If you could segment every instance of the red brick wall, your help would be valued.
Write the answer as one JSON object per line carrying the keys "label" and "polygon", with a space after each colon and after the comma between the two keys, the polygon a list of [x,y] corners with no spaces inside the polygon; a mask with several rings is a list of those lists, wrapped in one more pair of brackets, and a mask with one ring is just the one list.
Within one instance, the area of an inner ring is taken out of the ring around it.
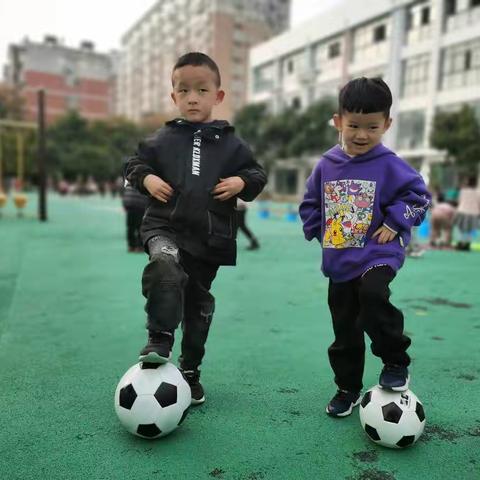
{"label": "red brick wall", "polygon": [[91,119],[105,118],[109,116],[111,89],[111,85],[109,81],[103,81],[85,78],[80,78],[74,86],[66,85],[64,76],[29,70],[24,72],[23,83],[23,91],[27,116],[27,120],[31,121],[35,121],[37,117],[37,91],[42,88],[46,91],[46,111],[47,121],[50,123],[67,112],[69,106],[68,97],[72,96],[77,98],[76,102],[78,112],[86,118]]}

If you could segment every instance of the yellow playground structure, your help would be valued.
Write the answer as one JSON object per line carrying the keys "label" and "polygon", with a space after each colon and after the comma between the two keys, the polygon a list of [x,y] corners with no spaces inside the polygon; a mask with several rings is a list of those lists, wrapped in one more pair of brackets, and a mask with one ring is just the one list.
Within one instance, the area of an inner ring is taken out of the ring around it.
{"label": "yellow playground structure", "polygon": [[14,188],[13,199],[19,217],[23,216],[23,210],[26,206],[28,197],[23,193],[25,177],[25,140],[26,130],[37,130],[37,124],[33,123],[4,119],[0,120],[0,217],[2,214],[2,208],[6,205],[8,198],[3,188],[4,164],[4,155],[3,134],[8,132],[15,134],[16,152],[16,176]]}

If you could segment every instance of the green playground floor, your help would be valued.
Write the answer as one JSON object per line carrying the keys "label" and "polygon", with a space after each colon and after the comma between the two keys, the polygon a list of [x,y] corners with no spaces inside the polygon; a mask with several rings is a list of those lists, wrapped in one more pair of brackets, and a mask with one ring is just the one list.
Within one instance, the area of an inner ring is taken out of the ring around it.
{"label": "green playground floor", "polygon": [[[394,480],[480,480],[480,253],[428,251],[422,259],[409,259],[393,285],[394,302],[405,311],[407,331],[412,338],[412,389],[424,404],[427,417],[426,433],[413,448],[399,451],[379,447],[370,442],[361,429],[357,413],[340,421],[325,416],[324,407],[334,391],[326,350],[333,339],[326,300],[327,281],[318,273],[319,248],[303,240],[300,224],[276,219],[261,220],[251,211],[249,222],[263,244],[258,252],[245,252],[246,240],[240,236],[238,268],[223,268],[214,285],[217,307],[203,369],[203,379],[207,392],[207,403],[192,410],[183,425],[168,437],[153,442],[130,436],[118,422],[113,409],[113,395],[118,380],[133,363],[145,340],[143,304],[139,284],[145,255],[126,253],[123,213],[117,199],[53,197],[49,200],[50,222],[41,225],[35,218],[36,204],[32,198],[23,219],[17,219],[10,203],[0,222],[0,478],[6,480],[49,479],[153,479],[298,480],[305,479]],[[364,378],[367,388],[376,382],[381,363],[369,354]]]}

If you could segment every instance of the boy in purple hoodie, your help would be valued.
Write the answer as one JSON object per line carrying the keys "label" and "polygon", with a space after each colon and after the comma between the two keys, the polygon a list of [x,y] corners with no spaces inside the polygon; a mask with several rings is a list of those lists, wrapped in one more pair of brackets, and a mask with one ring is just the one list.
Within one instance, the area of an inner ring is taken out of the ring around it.
{"label": "boy in purple hoodie", "polygon": [[391,125],[390,110],[393,99],[389,88],[382,79],[361,77],[348,82],[339,93],[339,110],[333,119],[339,134],[340,144],[326,152],[315,167],[307,182],[306,192],[300,210],[305,237],[309,241],[315,238],[323,245],[322,271],[329,279],[328,302],[332,317],[335,339],[328,351],[338,390],[327,406],[326,413],[336,417],[348,416],[360,401],[365,354],[364,331],[370,336],[372,353],[381,358],[384,364],[379,380],[381,388],[397,391],[407,390],[409,382],[408,366],[411,361],[406,351],[412,341],[403,333],[403,313],[389,302],[390,292],[389,285],[404,262],[406,247],[410,239],[411,228],[420,224],[424,219],[431,197],[421,176],[409,165],[381,143],[382,136]]}

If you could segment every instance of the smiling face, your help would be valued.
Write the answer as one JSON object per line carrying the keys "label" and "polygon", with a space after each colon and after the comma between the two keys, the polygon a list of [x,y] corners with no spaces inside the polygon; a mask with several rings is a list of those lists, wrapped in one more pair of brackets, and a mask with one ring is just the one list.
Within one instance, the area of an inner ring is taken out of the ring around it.
{"label": "smiling face", "polygon": [[171,94],[172,99],[185,119],[192,122],[208,122],[212,120],[212,110],[214,106],[220,104],[224,97],[224,92],[219,88],[216,74],[208,67],[204,65],[196,66],[186,65],[175,70],[172,75],[173,92]]}
{"label": "smiling face", "polygon": [[334,125],[341,134],[343,147],[347,154],[353,156],[364,154],[381,142],[382,137],[391,125],[391,118],[386,118],[384,112],[364,113],[354,113],[345,111],[341,115],[337,114],[334,115]]}

